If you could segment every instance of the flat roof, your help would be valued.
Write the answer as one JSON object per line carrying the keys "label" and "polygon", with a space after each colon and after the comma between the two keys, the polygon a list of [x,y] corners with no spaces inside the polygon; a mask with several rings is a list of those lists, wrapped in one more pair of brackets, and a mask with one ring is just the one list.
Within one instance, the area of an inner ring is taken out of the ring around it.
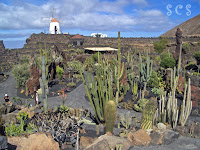
{"label": "flat roof", "polygon": [[98,51],[115,51],[119,50],[114,48],[108,47],[89,47],[85,48],[85,50]]}

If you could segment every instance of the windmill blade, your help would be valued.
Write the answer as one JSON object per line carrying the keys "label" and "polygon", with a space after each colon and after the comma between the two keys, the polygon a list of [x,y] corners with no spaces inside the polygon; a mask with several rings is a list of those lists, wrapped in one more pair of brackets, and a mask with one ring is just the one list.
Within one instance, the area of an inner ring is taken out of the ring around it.
{"label": "windmill blade", "polygon": [[41,21],[40,19],[41,23],[50,23],[51,19],[50,17],[41,17]]}

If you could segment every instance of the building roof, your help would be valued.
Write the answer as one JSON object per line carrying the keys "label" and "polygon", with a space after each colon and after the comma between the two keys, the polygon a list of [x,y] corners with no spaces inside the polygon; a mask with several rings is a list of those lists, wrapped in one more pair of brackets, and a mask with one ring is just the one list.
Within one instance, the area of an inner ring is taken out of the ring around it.
{"label": "building roof", "polygon": [[73,39],[80,39],[85,38],[81,35],[77,34],[76,35],[71,38]]}
{"label": "building roof", "polygon": [[57,22],[59,21],[55,18],[54,18],[50,21],[53,22]]}
{"label": "building roof", "polygon": [[114,48],[108,47],[87,47],[89,48],[85,48],[85,50],[98,51],[115,51],[119,50]]}

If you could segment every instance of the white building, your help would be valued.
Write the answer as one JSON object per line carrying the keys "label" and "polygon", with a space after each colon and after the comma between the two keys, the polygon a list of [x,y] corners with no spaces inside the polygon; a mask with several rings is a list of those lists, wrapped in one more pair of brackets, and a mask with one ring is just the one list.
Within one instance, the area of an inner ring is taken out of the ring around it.
{"label": "white building", "polygon": [[50,23],[49,29],[49,33],[52,34],[61,34],[59,23],[57,19],[55,18],[53,18]]}
{"label": "white building", "polygon": [[98,33],[93,33],[91,35],[92,37],[96,37],[97,35],[98,34],[99,37],[102,38],[103,38],[107,37],[107,34]]}

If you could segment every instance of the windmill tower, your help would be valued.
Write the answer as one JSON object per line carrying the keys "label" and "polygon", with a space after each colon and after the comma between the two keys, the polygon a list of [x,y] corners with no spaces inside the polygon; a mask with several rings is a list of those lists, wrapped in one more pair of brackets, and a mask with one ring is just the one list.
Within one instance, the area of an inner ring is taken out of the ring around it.
{"label": "windmill tower", "polygon": [[49,34],[61,34],[60,27],[58,20],[55,18],[53,18],[50,23],[49,28]]}
{"label": "windmill tower", "polygon": [[41,18],[41,22],[48,21],[49,25],[49,34],[61,34],[60,23],[54,16],[56,10],[54,7],[52,10],[52,17],[43,17]]}

